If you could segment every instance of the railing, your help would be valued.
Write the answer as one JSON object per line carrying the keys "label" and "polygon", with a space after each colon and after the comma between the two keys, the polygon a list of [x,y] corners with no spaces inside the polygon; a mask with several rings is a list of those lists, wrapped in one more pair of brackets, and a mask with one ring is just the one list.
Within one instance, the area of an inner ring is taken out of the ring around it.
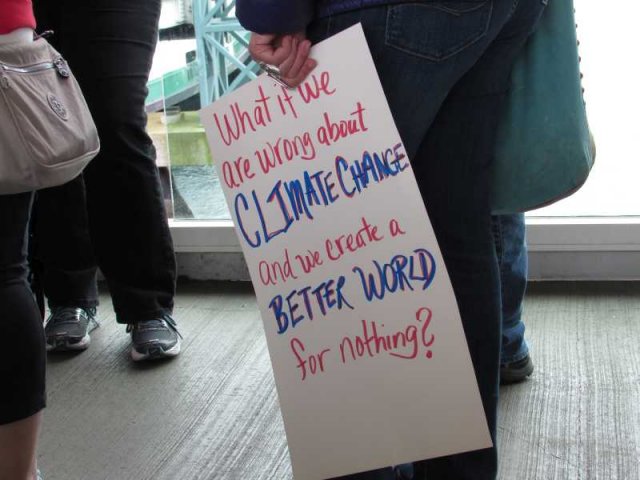
{"label": "railing", "polygon": [[218,99],[226,93],[235,89],[247,81],[255,78],[258,67],[249,57],[247,51],[248,46],[247,33],[235,17],[235,0],[193,0],[193,11],[194,23],[197,46],[196,52],[199,71],[200,95],[201,106],[205,106]]}

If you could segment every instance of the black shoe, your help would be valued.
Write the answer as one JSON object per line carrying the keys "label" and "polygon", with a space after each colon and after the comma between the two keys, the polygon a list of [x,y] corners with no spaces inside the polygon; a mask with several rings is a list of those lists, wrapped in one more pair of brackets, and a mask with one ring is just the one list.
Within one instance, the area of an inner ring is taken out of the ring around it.
{"label": "black shoe", "polygon": [[62,307],[54,307],[45,324],[46,348],[47,352],[74,351],[79,351],[87,349],[90,343],[90,332],[99,326],[98,322],[95,318],[96,308]]}
{"label": "black shoe", "polygon": [[151,359],[157,359],[176,356],[180,353],[181,339],[182,338],[177,329],[176,322],[168,314],[160,318],[138,322],[127,326],[127,332],[131,333],[133,343],[131,353],[133,361],[141,361]]}
{"label": "black shoe", "polygon": [[528,353],[527,356],[520,360],[511,363],[500,365],[500,384],[504,385],[521,382],[523,381],[533,373],[534,366]]}

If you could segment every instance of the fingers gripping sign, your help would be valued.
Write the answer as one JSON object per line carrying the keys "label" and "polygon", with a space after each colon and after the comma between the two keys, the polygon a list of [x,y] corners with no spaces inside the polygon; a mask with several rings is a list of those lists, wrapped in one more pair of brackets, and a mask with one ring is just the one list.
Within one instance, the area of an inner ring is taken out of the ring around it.
{"label": "fingers gripping sign", "polygon": [[[254,60],[267,65],[263,67],[272,78],[280,80],[290,87],[297,87],[315,67],[318,63],[309,57],[311,42],[305,38],[304,32],[280,35],[276,34],[262,34],[252,33],[249,45],[249,51]],[[277,68],[269,68],[270,65]]]}

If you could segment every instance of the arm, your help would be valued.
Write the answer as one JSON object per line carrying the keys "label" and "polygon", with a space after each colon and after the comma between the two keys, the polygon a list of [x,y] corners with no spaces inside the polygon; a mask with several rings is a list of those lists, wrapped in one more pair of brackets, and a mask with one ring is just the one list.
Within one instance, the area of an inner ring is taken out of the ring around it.
{"label": "arm", "polygon": [[236,0],[236,15],[243,27],[253,32],[260,33],[273,33],[284,34],[304,31],[313,18],[315,6],[314,0]]}

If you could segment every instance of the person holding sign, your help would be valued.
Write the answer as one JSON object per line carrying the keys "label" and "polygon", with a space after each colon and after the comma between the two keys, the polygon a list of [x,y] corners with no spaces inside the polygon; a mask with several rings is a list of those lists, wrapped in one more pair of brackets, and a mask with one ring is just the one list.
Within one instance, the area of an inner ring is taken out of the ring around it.
{"label": "person holding sign", "polygon": [[[417,462],[415,476],[418,480],[448,478],[478,480],[495,479],[497,472],[496,421],[499,378],[501,315],[500,275],[492,232],[491,206],[489,200],[489,169],[492,159],[501,104],[504,100],[514,59],[528,37],[533,32],[547,1],[476,0],[467,2],[364,0],[357,2],[344,0],[237,0],[237,16],[244,27],[251,31],[250,52],[256,60],[270,66],[271,76],[278,69],[282,81],[292,87],[299,85],[316,64],[309,57],[310,45],[361,22],[393,116],[415,175],[454,289],[493,444],[492,448]],[[388,468],[342,478],[369,480],[393,478],[393,469]]]}

